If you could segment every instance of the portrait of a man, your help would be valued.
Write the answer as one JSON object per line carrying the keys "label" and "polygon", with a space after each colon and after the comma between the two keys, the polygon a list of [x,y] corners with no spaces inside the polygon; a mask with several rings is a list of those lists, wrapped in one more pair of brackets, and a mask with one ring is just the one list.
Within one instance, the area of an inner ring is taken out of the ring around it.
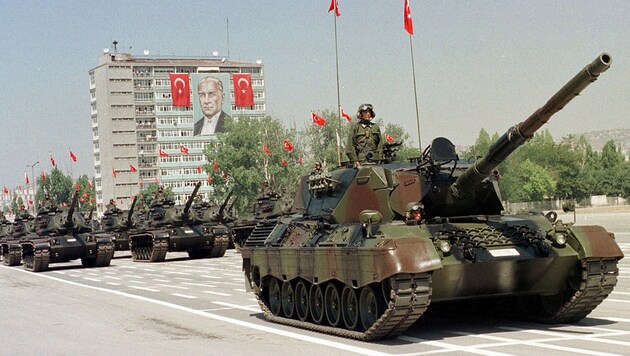
{"label": "portrait of a man", "polygon": [[[217,133],[225,132],[225,120],[231,117],[226,110],[230,111],[229,86],[224,89],[224,82],[219,76],[226,76],[226,83],[229,79],[229,75],[221,74],[210,75],[196,74],[199,78],[197,83],[195,92],[197,100],[194,104],[197,104],[194,111],[196,119],[193,132],[193,136],[206,135],[213,135]],[[228,92],[228,97],[226,101],[225,94],[226,89]]]}

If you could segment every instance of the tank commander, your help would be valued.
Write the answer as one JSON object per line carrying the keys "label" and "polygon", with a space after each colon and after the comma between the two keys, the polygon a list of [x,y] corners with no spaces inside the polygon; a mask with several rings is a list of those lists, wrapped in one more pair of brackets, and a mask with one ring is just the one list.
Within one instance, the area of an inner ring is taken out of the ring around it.
{"label": "tank commander", "polygon": [[362,161],[372,161],[382,159],[383,143],[380,127],[372,121],[375,115],[371,104],[363,104],[358,108],[356,116],[358,121],[353,123],[350,129],[346,149],[346,153],[349,159],[354,162],[355,167],[359,167]]}
{"label": "tank commander", "polygon": [[424,205],[419,202],[412,202],[407,205],[405,220],[407,225],[415,225],[420,224],[424,216]]}
{"label": "tank commander", "polygon": [[320,163],[319,161],[315,163],[315,166],[313,170],[310,174],[313,175],[318,175],[323,173],[321,161]]}

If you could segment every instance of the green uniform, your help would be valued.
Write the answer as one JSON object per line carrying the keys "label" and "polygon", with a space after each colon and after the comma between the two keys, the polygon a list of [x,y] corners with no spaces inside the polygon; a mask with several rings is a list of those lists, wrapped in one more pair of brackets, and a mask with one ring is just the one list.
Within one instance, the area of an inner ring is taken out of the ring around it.
{"label": "green uniform", "polygon": [[351,161],[365,161],[368,153],[372,153],[372,160],[378,160],[382,158],[383,141],[382,138],[380,128],[377,124],[370,122],[365,124],[360,121],[351,125],[348,140],[346,147],[346,154]]}

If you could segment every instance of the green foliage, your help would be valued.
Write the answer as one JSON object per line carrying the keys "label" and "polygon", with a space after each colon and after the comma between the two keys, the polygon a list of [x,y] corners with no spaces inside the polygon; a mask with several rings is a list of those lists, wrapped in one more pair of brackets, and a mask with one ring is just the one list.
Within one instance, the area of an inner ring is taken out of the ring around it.
{"label": "green foliage", "polygon": [[[305,174],[307,170],[305,164],[299,165],[299,158],[304,156],[303,145],[299,140],[295,131],[286,129],[279,121],[269,117],[259,120],[246,117],[242,117],[237,120],[227,120],[226,125],[226,133],[218,135],[217,141],[213,144],[207,146],[205,153],[209,163],[203,167],[210,177],[210,183],[213,189],[210,198],[217,202],[222,202],[229,191],[233,189],[233,195],[239,198],[236,208],[241,213],[248,213],[252,202],[256,199],[257,193],[264,181],[268,181],[273,189],[277,191],[285,190],[289,193],[294,191],[299,176]],[[286,138],[293,146],[291,153],[283,147]],[[267,154],[263,149],[264,144],[272,154]],[[216,160],[216,170],[214,164]]]}
{"label": "green foliage", "polygon": [[55,166],[48,175],[45,180],[40,176],[37,180],[38,187],[36,195],[37,202],[43,202],[45,194],[49,194],[50,198],[56,204],[60,205],[64,203],[70,205],[72,200],[72,195],[75,190],[73,186],[72,178],[64,174]]}
{"label": "green foliage", "polygon": [[388,134],[394,138],[397,142],[402,140],[402,144],[399,148],[397,154],[397,158],[402,161],[406,161],[412,157],[419,157],[421,153],[419,148],[410,146],[411,143],[410,136],[404,129],[400,124],[388,122],[385,126],[383,131],[383,135]]}
{"label": "green foliage", "polygon": [[[301,137],[305,150],[306,163],[309,167],[313,167],[316,161],[320,161],[325,169],[333,169],[339,165],[339,161],[343,162],[348,160],[344,147],[347,141],[350,125],[344,117],[340,122],[339,115],[332,110],[326,110],[318,114],[327,120],[323,127],[315,124],[309,124],[301,131]],[[338,150],[337,143],[338,139],[342,147]]]}
{"label": "green foliage", "polygon": [[[158,184],[152,183],[143,188],[138,194],[138,199],[134,208],[135,210],[146,209],[149,207],[151,202],[154,198],[158,189]],[[166,198],[173,200],[176,198],[170,187],[165,187],[167,188],[163,188],[163,192]]]}

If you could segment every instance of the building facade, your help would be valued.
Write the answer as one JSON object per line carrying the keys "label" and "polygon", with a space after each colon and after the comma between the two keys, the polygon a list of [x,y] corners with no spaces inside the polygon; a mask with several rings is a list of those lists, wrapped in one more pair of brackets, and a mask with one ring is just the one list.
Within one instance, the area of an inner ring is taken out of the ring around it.
{"label": "building facade", "polygon": [[[188,198],[197,182],[203,182],[199,193],[205,196],[210,190],[205,171],[199,172],[198,167],[202,167],[208,162],[203,150],[217,138],[215,134],[194,136],[195,113],[199,114],[200,108],[196,84],[191,82],[185,90],[190,90],[190,106],[173,106],[170,73],[187,73],[192,78],[198,78],[204,74],[214,74],[222,79],[224,96],[223,108],[236,119],[245,116],[261,119],[266,115],[266,106],[263,64],[232,61],[222,58],[174,58],[141,56],[137,58],[127,53],[108,52],[101,55],[98,66],[89,71],[89,82],[96,195],[98,212],[102,213],[108,201],[113,198],[121,209],[128,208],[134,196],[146,186],[155,183],[171,188],[175,194],[177,202],[182,203]],[[231,78],[236,73],[250,74],[254,100],[254,106],[240,107],[234,106],[234,88]]]}

